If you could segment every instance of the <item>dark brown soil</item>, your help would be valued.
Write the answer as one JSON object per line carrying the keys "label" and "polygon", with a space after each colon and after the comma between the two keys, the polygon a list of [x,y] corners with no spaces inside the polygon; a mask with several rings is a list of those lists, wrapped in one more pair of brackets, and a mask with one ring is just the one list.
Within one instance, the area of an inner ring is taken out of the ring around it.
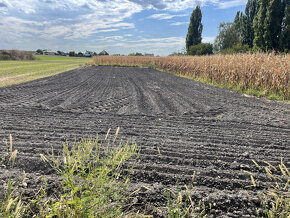
{"label": "dark brown soil", "polygon": [[[52,172],[42,163],[39,154],[47,152],[53,146],[56,152],[62,148],[62,142],[98,134],[104,136],[109,128],[115,129],[120,126],[120,135],[137,142],[141,149],[141,155],[132,177],[133,183],[132,190],[140,186],[145,186],[151,188],[136,195],[133,202],[137,205],[147,204],[147,209],[166,205],[163,190],[179,184],[181,188],[186,184],[190,184],[193,173],[196,170],[195,189],[194,195],[196,199],[212,204],[211,217],[246,217],[255,216],[254,208],[258,205],[257,200],[249,201],[245,192],[248,189],[250,194],[255,190],[245,187],[251,184],[250,176],[242,170],[253,171],[259,188],[263,189],[268,183],[267,177],[263,172],[259,172],[251,160],[255,160],[262,166],[266,166],[265,160],[273,165],[277,165],[283,156],[285,165],[290,166],[290,105],[278,102],[248,96],[175,76],[171,74],[150,69],[115,67],[89,67],[89,68],[70,71],[59,75],[5,88],[0,88],[0,147],[2,154],[9,140],[9,134],[13,134],[14,148],[19,151],[14,170],[0,169],[0,187],[5,186],[7,175],[21,176],[24,169],[29,179],[24,187],[28,193],[34,190],[41,175]],[[159,156],[158,147],[161,153]]]}

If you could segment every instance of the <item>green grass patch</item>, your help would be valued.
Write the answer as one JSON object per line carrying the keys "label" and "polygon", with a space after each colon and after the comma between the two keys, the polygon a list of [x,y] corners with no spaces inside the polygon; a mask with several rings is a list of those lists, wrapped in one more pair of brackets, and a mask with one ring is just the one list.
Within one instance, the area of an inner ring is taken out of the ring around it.
{"label": "green grass patch", "polygon": [[55,75],[63,72],[71,70],[76,69],[84,65],[92,59],[86,58],[77,58],[57,56],[37,56],[38,60],[32,61],[0,61],[0,87],[2,87],[21,83],[33,80]]}
{"label": "green grass patch", "polygon": [[85,63],[89,61],[91,59],[89,58],[81,57],[77,57],[61,56],[44,55],[36,55],[37,60],[50,61],[59,61],[72,62]]}

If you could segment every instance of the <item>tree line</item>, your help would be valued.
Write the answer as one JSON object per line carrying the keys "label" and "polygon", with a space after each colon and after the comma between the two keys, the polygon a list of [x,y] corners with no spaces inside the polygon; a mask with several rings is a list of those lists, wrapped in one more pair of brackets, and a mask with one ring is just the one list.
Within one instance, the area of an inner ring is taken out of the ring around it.
{"label": "tree line", "polygon": [[36,54],[43,55],[49,55],[49,54],[62,56],[79,57],[91,57],[96,56],[109,55],[109,53],[108,52],[104,50],[98,53],[97,52],[87,51],[83,53],[84,52],[78,52],[72,51],[66,52],[60,51],[54,52],[40,49],[37,49],[36,52]]}
{"label": "tree line", "polygon": [[238,11],[233,22],[225,23],[220,23],[218,36],[216,37],[213,45],[208,43],[201,43],[202,38],[201,37],[203,27],[201,22],[202,18],[201,8],[198,6],[193,11],[190,20],[190,22],[186,39],[186,52],[190,55],[199,55],[215,53],[229,53],[246,52],[250,51],[255,52],[257,51],[264,52],[272,51],[290,53],[290,0],[248,0],[246,7],[244,12]]}

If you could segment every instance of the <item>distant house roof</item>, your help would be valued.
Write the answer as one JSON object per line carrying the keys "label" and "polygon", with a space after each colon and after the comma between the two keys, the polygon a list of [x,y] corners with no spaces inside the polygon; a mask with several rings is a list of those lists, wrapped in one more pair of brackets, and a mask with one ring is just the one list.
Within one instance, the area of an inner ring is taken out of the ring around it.
{"label": "distant house roof", "polygon": [[109,55],[107,51],[104,50],[100,52],[99,55]]}
{"label": "distant house roof", "polygon": [[45,54],[55,54],[56,52],[48,49],[44,49],[43,52]]}
{"label": "distant house roof", "polygon": [[84,54],[84,56],[89,57],[91,57],[93,54],[94,53],[90,51],[86,51]]}
{"label": "distant house roof", "polygon": [[144,56],[154,56],[154,54],[149,54],[145,53]]}

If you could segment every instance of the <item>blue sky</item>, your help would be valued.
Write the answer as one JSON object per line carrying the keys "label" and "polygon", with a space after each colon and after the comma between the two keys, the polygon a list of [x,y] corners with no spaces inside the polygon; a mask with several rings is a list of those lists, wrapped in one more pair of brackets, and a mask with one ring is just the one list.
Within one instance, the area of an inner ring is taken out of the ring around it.
{"label": "blue sky", "polygon": [[214,39],[218,32],[218,27],[221,22],[232,22],[238,10],[244,10],[247,0],[138,0],[18,0],[0,0],[0,49],[16,49],[25,50],[48,49],[66,51],[81,51],[83,52],[87,50],[99,52],[104,49],[111,54],[127,54],[132,52],[153,53],[156,55],[167,55],[173,52],[182,51],[185,45],[185,39],[191,13],[198,3],[201,7],[203,16],[203,42],[213,42]]}

